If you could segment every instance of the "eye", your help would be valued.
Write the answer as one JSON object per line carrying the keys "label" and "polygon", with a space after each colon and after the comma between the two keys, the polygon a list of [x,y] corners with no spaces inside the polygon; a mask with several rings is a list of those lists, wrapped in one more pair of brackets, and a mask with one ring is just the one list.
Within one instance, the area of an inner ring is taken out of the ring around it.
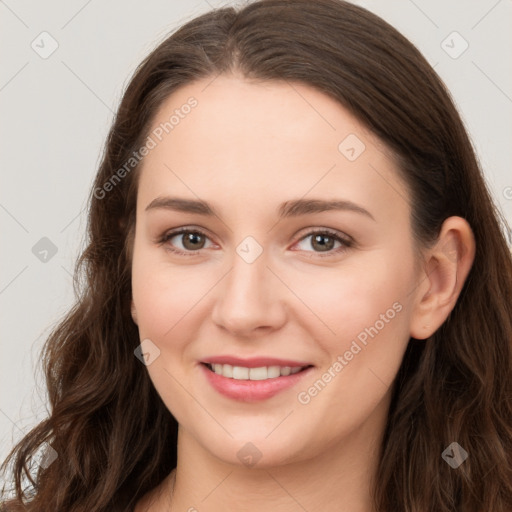
{"label": "eye", "polygon": [[[317,256],[322,257],[331,256],[345,251],[353,244],[352,240],[345,236],[340,235],[338,232],[328,229],[323,229],[321,230],[311,231],[298,242],[299,250],[316,253]],[[337,248],[335,248],[336,243],[339,244]],[[312,247],[313,251],[307,250]],[[303,247],[299,247],[301,243]]]}
{"label": "eye", "polygon": [[[202,249],[207,248],[206,241],[209,240],[208,236],[203,232],[201,230],[188,228],[185,227],[165,234],[163,236],[159,241],[160,244],[165,244],[167,250],[181,255],[192,256]],[[176,239],[175,243],[172,239]],[[178,243],[178,247],[174,246]]]}
{"label": "eye", "polygon": [[[343,236],[336,231],[325,228],[324,229],[311,231],[300,239],[295,245],[299,246],[299,250],[312,253],[319,257],[326,257],[335,255],[345,251],[353,245],[353,241],[347,236]],[[158,241],[160,245],[165,245],[165,249],[175,254],[187,256],[195,256],[203,249],[210,247],[212,244],[208,236],[201,229],[184,227],[173,231],[165,233]],[[210,244],[206,244],[209,240]],[[339,247],[335,247],[337,243]]]}

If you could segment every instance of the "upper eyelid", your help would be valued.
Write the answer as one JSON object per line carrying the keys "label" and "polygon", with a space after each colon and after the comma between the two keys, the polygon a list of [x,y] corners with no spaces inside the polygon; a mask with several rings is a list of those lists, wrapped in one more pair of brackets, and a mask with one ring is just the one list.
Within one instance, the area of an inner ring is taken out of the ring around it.
{"label": "upper eyelid", "polygon": [[207,230],[203,228],[198,228],[185,226],[183,227],[170,230],[164,232],[159,239],[163,239],[167,240],[174,237],[184,233],[192,232],[194,233],[198,233],[207,237],[213,242],[212,238]]}

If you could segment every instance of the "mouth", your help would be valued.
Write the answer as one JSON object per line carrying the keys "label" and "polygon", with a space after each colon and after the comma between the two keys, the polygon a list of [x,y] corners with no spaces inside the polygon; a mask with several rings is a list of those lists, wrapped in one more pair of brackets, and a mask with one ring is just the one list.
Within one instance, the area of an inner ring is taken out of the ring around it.
{"label": "mouth", "polygon": [[201,363],[210,371],[218,375],[229,379],[240,380],[262,381],[281,377],[285,377],[299,373],[313,366],[312,365],[298,366],[282,366],[274,365],[270,366],[250,367],[233,365],[229,364],[214,363]]}
{"label": "mouth", "polygon": [[314,369],[313,365],[300,362],[279,360],[264,358],[245,360],[224,357],[220,358],[212,358],[207,361],[202,361],[199,365],[208,384],[217,392],[227,398],[243,402],[255,402],[268,399],[288,389],[292,389],[301,380]]}

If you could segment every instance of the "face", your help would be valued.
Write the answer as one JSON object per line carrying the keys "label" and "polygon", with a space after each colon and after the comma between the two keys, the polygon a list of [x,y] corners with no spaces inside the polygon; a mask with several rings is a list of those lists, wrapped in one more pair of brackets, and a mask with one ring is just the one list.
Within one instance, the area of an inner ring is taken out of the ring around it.
{"label": "face", "polygon": [[158,392],[189,438],[204,450],[226,462],[240,464],[245,453],[261,454],[260,466],[280,464],[312,458],[355,438],[361,432],[379,432],[386,417],[392,384],[408,342],[416,276],[407,191],[383,145],[336,101],[306,85],[275,82],[252,82],[237,76],[219,76],[187,85],[168,98],[159,111],[149,135],[152,141],[140,171],[132,272],[133,298],[132,313],[149,356],[147,369]]}

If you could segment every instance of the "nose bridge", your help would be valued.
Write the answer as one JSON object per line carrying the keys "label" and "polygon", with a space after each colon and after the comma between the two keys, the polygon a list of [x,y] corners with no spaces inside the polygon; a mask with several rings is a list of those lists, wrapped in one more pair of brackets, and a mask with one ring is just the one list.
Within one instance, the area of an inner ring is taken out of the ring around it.
{"label": "nose bridge", "polygon": [[224,294],[226,298],[231,298],[240,301],[251,299],[258,299],[258,302],[264,299],[267,278],[264,273],[268,272],[266,266],[266,261],[262,256],[250,264],[237,254],[234,254],[232,261],[232,269],[227,280],[226,287]]}
{"label": "nose bridge", "polygon": [[248,237],[236,247],[231,260],[231,269],[225,278],[216,298],[213,314],[213,320],[218,324],[232,331],[248,334],[259,327],[276,327],[284,318],[284,313],[279,297],[279,287],[272,283],[273,276],[267,266],[269,264],[267,254],[259,244],[252,237]]}

